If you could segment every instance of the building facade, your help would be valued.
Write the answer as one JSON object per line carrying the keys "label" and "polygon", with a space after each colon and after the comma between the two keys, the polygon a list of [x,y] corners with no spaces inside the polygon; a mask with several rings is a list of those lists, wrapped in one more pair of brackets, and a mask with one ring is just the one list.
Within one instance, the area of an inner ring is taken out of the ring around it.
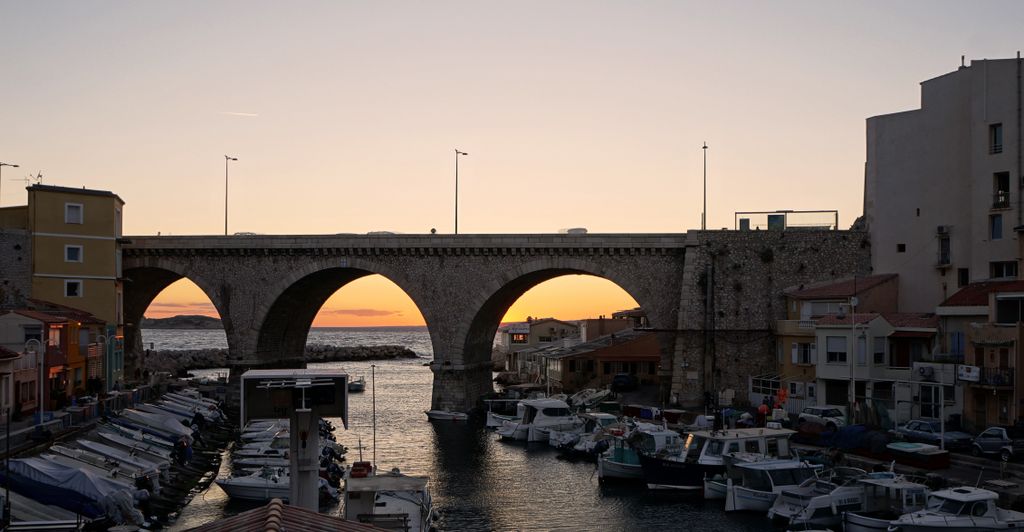
{"label": "building facade", "polygon": [[1015,228],[1024,224],[1021,207],[1022,178],[1021,159],[1021,96],[1020,59],[974,60],[967,66],[921,83],[921,108],[867,119],[864,213],[871,239],[873,271],[900,273],[899,299],[902,311],[929,312],[960,288],[976,281],[1015,278],[1019,275],[1019,253]]}

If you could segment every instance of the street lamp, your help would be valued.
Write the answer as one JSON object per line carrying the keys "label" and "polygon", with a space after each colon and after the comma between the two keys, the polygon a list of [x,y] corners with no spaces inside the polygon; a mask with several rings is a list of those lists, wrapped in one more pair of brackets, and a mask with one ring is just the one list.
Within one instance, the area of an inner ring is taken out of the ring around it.
{"label": "street lamp", "polygon": [[[2,186],[2,167],[7,166],[9,166],[13,168],[18,168],[19,166],[20,165],[0,162],[0,186]],[[0,203],[2,203],[2,196],[0,196]]]}
{"label": "street lamp", "polygon": [[703,154],[703,203],[702,218],[701,220],[702,224],[701,229],[706,231],[706,205],[707,169],[707,151],[708,147],[705,141],[702,148]]}
{"label": "street lamp", "polygon": [[455,234],[458,234],[458,170],[459,156],[467,156],[468,153],[455,149],[455,216]]}
{"label": "street lamp", "polygon": [[35,344],[31,352],[37,355],[39,367],[38,398],[37,396],[39,415],[39,426],[41,427],[44,420],[45,405],[43,382],[45,366],[45,350],[41,341],[35,338],[31,338],[25,342],[25,353],[29,352],[29,346]]}
{"label": "street lamp", "polygon": [[228,236],[228,167],[229,161],[237,161],[238,158],[225,155],[225,209],[224,234]]}

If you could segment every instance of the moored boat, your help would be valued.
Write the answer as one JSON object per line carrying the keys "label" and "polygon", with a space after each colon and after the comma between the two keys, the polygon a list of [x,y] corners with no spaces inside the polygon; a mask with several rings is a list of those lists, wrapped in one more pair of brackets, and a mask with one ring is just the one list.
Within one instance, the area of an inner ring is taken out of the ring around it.
{"label": "moored boat", "polygon": [[857,511],[848,511],[843,514],[843,531],[848,532],[883,532],[888,530],[891,522],[902,515],[923,509],[926,503],[929,491],[925,485],[913,482],[904,476],[876,478],[868,477],[856,479],[864,491],[864,503],[862,509]]}
{"label": "moored boat", "polygon": [[725,511],[751,511],[766,512],[772,505],[780,492],[784,489],[798,486],[814,476],[822,469],[822,465],[814,465],[798,460],[786,459],[788,460],[771,460],[734,464],[739,477],[736,481],[731,478],[726,481]]}
{"label": "moored boat", "polygon": [[980,532],[1024,528],[1024,513],[1004,509],[997,506],[998,494],[988,490],[966,486],[930,493],[925,509],[905,514],[890,523],[888,530],[892,532],[959,532],[976,531]]}
{"label": "moored boat", "polygon": [[424,412],[430,421],[451,421],[455,422],[460,421],[466,421],[468,418],[468,414],[460,412],[456,412],[445,410],[429,410]]}
{"label": "moored boat", "polygon": [[357,393],[365,391],[365,377],[360,376],[355,379],[348,382],[347,387],[349,392]]}
{"label": "moored boat", "polygon": [[428,477],[404,475],[396,468],[386,473],[377,473],[369,462],[356,462],[346,473],[344,495],[344,517],[350,521],[364,523],[388,530],[400,530],[414,532],[427,532],[433,529],[435,517],[430,494],[427,488]]}

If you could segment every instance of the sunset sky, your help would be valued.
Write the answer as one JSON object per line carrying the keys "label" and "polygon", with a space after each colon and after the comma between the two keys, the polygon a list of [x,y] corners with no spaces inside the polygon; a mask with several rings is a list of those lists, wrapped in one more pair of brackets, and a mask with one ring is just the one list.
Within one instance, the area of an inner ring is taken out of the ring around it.
{"label": "sunset sky", "polygon": [[[0,206],[25,203],[24,177],[41,171],[44,183],[114,190],[126,201],[126,234],[217,234],[223,232],[224,154],[239,157],[231,167],[230,230],[274,234],[360,233],[381,230],[409,233],[453,231],[454,148],[470,153],[460,163],[459,230],[463,233],[535,233],[584,226],[592,232],[678,232],[700,226],[702,141],[708,142],[708,227],[732,227],[734,211],[790,209],[839,209],[841,226],[846,227],[862,212],[865,118],[918,107],[920,82],[956,69],[961,59],[1012,57],[1022,45],[1023,2],[682,2],[325,2],[211,1],[160,2],[0,1],[0,161],[22,165],[3,169]],[[627,293],[603,281],[573,277],[537,287],[506,319],[548,314],[570,319],[634,306]],[[422,323],[410,300],[383,278],[355,282],[329,301],[317,324]],[[160,296],[149,316],[209,302],[185,282]]]}

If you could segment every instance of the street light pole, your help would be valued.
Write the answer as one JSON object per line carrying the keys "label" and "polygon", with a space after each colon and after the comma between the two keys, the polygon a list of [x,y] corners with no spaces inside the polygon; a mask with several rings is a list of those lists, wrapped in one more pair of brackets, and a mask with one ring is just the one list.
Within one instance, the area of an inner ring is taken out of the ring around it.
{"label": "street light pole", "polygon": [[[2,186],[2,167],[7,166],[9,166],[13,168],[18,168],[19,166],[20,165],[1,162],[0,163],[0,186]],[[0,204],[2,204],[2,195],[0,195]]]}
{"label": "street light pole", "polygon": [[229,161],[237,161],[238,158],[225,155],[225,210],[224,232],[225,236],[228,235],[228,165]]}
{"label": "street light pole", "polygon": [[459,156],[465,156],[469,153],[459,151],[458,149],[455,149],[455,218],[455,229],[454,233],[458,235],[458,182],[459,184],[458,175],[458,170]]}
{"label": "street light pole", "polygon": [[707,177],[707,151],[708,147],[705,141],[702,148],[703,154],[703,204],[701,224],[701,229],[706,231],[706,199]]}

